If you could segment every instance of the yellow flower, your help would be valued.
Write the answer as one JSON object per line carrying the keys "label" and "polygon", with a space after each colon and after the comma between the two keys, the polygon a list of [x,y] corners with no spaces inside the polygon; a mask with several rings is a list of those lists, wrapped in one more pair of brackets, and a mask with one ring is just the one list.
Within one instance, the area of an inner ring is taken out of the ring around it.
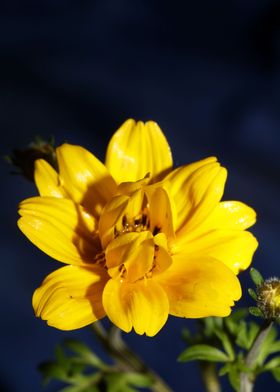
{"label": "yellow flower", "polygon": [[236,274],[248,267],[258,243],[253,235],[245,230],[255,222],[255,212],[243,203],[235,201],[221,201],[226,177],[226,170],[212,157],[172,170],[172,157],[168,143],[157,124],[150,121],[146,123],[127,120],[113,136],[108,147],[105,165],[89,152],[80,146],[64,144],[56,149],[59,169],[59,174],[44,160],[36,160],[35,179],[40,195],[23,201],[20,205],[19,227],[34,244],[51,257],[68,265],[51,273],[34,293],[33,304],[36,315],[47,321],[49,325],[64,330],[77,329],[106,316],[117,326],[128,333],[133,328],[139,334],[154,335],[162,328],[169,315],[192,318],[229,315],[234,302],[241,297],[241,289]]}

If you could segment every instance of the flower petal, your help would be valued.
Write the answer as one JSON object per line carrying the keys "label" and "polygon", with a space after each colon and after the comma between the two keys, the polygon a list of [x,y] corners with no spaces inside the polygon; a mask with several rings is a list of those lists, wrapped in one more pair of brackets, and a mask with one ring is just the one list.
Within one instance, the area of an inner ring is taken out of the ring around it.
{"label": "flower petal", "polygon": [[167,238],[170,239],[174,237],[173,220],[172,211],[169,198],[166,190],[158,186],[150,196],[147,192],[150,208],[150,228],[151,232],[155,235],[160,232],[165,233]]}
{"label": "flower petal", "polygon": [[120,280],[110,279],[106,285],[103,294],[103,305],[109,319],[117,326],[126,332],[130,332],[133,327],[135,332],[141,335],[145,333],[148,336],[154,336],[164,325],[168,317],[169,306],[168,299],[163,289],[155,282],[151,279],[142,280],[135,283],[127,283]]}
{"label": "flower petal", "polygon": [[194,238],[198,237],[216,229],[237,230],[244,230],[248,228],[253,225],[256,221],[256,214],[254,210],[250,207],[243,203],[238,201],[225,201],[219,203],[215,208],[211,214],[195,229],[186,234],[185,239],[187,241]]}
{"label": "flower petal", "polygon": [[173,256],[173,263],[171,267],[161,274],[156,276],[155,279],[164,289],[168,297],[170,305],[170,314],[181,317],[195,318],[213,316],[225,317],[229,315],[234,302],[240,298],[241,294],[241,289],[239,281],[232,271],[221,262],[217,260],[206,257],[196,258],[188,258],[188,256],[182,255],[178,256]]}
{"label": "flower petal", "polygon": [[222,168],[213,156],[201,161],[185,166],[179,168],[170,173],[165,179],[165,188],[168,192],[171,203],[171,207],[173,211],[174,221],[176,226],[174,228],[178,236],[183,236],[198,225],[212,212],[219,202],[223,194],[226,177],[226,169]]}
{"label": "flower petal", "polygon": [[75,266],[67,266],[59,269],[48,275],[39,288],[34,292],[33,299],[33,306],[36,316],[46,320],[49,325],[62,330],[71,330],[83,327],[105,316],[105,314],[102,303],[102,293],[105,285],[108,279],[108,275],[103,268],[93,267],[84,268]]}
{"label": "flower petal", "polygon": [[50,164],[46,161],[42,159],[38,159],[35,163],[34,177],[35,183],[39,192],[41,196],[49,196],[61,198],[63,197],[67,197],[65,190],[61,187],[58,174]]}
{"label": "flower petal", "polygon": [[107,203],[102,212],[99,222],[99,233],[102,243],[103,248],[119,234],[123,234],[132,230],[139,231],[141,230],[140,225],[142,218],[142,212],[144,193],[142,187],[132,193],[131,196],[122,195],[118,195],[114,197]]}
{"label": "flower petal", "polygon": [[155,178],[164,173],[172,167],[172,157],[169,145],[164,135],[158,125],[154,121],[149,121],[144,124],[142,121],[136,122],[130,118],[116,131],[109,143],[106,156],[106,166],[118,184],[125,181],[136,181],[145,177],[150,172],[151,178]]}
{"label": "flower petal", "polygon": [[18,222],[19,227],[31,242],[47,254],[55,259],[65,263],[74,264],[82,264],[85,262],[93,262],[95,256],[101,249],[99,240],[96,233],[96,223],[94,218],[90,215],[80,206],[75,204],[72,200],[48,197],[34,197],[23,201],[20,205],[19,213],[22,216]]}
{"label": "flower petal", "polygon": [[145,274],[152,268],[154,259],[154,243],[152,234],[148,231],[144,231],[139,233],[134,232],[121,235],[109,243],[106,249],[105,256],[109,275],[115,278],[120,277],[124,274],[124,271],[119,268],[123,265],[125,269],[125,279],[130,282],[134,282],[139,279],[144,277]]}
{"label": "flower petal", "polygon": [[58,147],[56,151],[59,167],[60,179],[63,186],[74,201],[81,204],[97,217],[99,216],[105,204],[116,193],[116,184],[115,182],[106,168],[97,158],[88,151],[82,147],[68,144],[63,144],[62,146]]}
{"label": "flower petal", "polygon": [[254,253],[258,245],[256,238],[249,232],[236,230],[214,230],[185,243],[184,248],[180,245],[180,251],[187,255],[200,255],[204,257],[212,257],[219,260],[229,267],[236,274],[242,270],[246,269],[250,265]]}

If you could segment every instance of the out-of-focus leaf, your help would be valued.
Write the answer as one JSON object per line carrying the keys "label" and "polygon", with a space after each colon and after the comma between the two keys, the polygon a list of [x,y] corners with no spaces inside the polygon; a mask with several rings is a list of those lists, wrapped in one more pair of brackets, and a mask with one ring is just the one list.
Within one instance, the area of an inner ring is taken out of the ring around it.
{"label": "out-of-focus leaf", "polygon": [[216,336],[219,338],[222,343],[224,349],[228,355],[229,359],[232,360],[234,359],[235,355],[233,347],[229,338],[227,334],[222,330],[216,329],[215,332]]}
{"label": "out-of-focus leaf", "polygon": [[73,339],[69,339],[64,341],[64,346],[80,356],[80,357],[85,360],[83,362],[99,369],[106,369],[108,365],[104,363],[95,353],[91,351],[87,345],[77,340]]}
{"label": "out-of-focus leaf", "polygon": [[276,357],[267,362],[263,368],[263,371],[266,371],[271,370],[275,368],[280,368],[280,357],[278,357],[280,356]]}
{"label": "out-of-focus leaf", "polygon": [[242,308],[244,309],[239,309],[234,311],[230,316],[224,319],[224,322],[227,328],[230,332],[231,334],[235,336],[238,334],[239,328],[239,322],[246,317],[247,313],[247,309]]}
{"label": "out-of-focus leaf", "polygon": [[248,291],[249,295],[256,301],[257,301],[257,295],[255,291],[256,290],[254,290],[251,288],[249,288]]}
{"label": "out-of-focus leaf", "polygon": [[264,279],[259,271],[254,268],[251,268],[250,270],[250,274],[251,278],[255,284],[256,286],[260,286],[264,281]]}
{"label": "out-of-focus leaf", "polygon": [[280,382],[280,367],[278,368],[276,368],[271,371],[272,374],[277,382]]}
{"label": "out-of-focus leaf", "polygon": [[233,365],[229,367],[229,380],[231,385],[236,392],[239,392],[240,388],[240,375],[238,370],[236,366],[234,365]]}
{"label": "out-of-focus leaf", "polygon": [[254,316],[257,317],[262,317],[263,319],[264,315],[263,312],[257,307],[249,307],[249,313]]}
{"label": "out-of-focus leaf", "polygon": [[188,348],[182,352],[178,358],[179,363],[180,362],[186,362],[194,360],[203,360],[213,362],[227,362],[230,360],[228,356],[223,352],[215,347],[208,345],[200,344],[202,345],[195,345],[191,347]]}
{"label": "out-of-focus leaf", "polygon": [[242,320],[239,325],[239,329],[236,340],[236,344],[242,348],[247,349],[248,344],[247,327],[246,322],[243,320]]}

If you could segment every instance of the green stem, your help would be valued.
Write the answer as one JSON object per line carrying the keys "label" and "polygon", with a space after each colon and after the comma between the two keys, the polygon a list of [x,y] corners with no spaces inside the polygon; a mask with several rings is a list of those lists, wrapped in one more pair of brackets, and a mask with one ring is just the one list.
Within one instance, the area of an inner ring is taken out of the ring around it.
{"label": "green stem", "polygon": [[[261,328],[257,336],[256,337],[254,342],[245,359],[245,365],[250,369],[252,369],[258,358],[260,351],[262,345],[268,334],[269,333],[273,323],[272,321],[266,321]],[[254,387],[255,378],[252,372],[245,372],[240,374],[240,392],[252,392]]]}
{"label": "green stem", "polygon": [[207,392],[222,392],[216,369],[216,364],[211,362],[204,361],[200,361],[200,366],[202,378],[205,388]]}
{"label": "green stem", "polygon": [[151,390],[155,392],[172,392],[172,390],[161,378],[161,377],[148,367],[126,344],[123,340],[121,334],[121,330],[114,326],[108,332],[99,321],[92,324],[92,328],[96,336],[102,344],[106,350],[115,360],[121,369],[125,371],[129,371],[138,372],[143,374],[150,375],[154,380]]}

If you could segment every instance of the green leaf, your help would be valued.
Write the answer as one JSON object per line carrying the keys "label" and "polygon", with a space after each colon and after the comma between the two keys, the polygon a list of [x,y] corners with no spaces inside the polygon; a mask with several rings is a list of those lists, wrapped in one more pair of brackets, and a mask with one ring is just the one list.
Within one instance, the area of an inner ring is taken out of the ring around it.
{"label": "green leaf", "polygon": [[225,353],[218,349],[212,346],[203,344],[199,344],[188,348],[182,352],[178,358],[179,363],[180,362],[186,362],[196,360],[203,360],[213,362],[227,362],[230,360],[229,358]]}
{"label": "green leaf", "polygon": [[229,380],[231,385],[236,392],[239,392],[240,388],[240,374],[236,366],[235,365],[231,365],[229,369]]}
{"label": "green leaf", "polygon": [[234,350],[228,335],[222,330],[220,330],[216,329],[215,332],[216,335],[221,341],[224,349],[228,355],[230,360],[233,360],[235,356]]}
{"label": "green leaf", "polygon": [[232,335],[237,336],[239,329],[239,324],[240,320],[244,319],[247,315],[248,314],[247,309],[243,308],[236,310],[229,316],[225,318],[224,317],[224,322],[227,328],[230,332]]}
{"label": "green leaf", "polygon": [[264,315],[262,311],[257,307],[249,307],[249,313],[252,315],[256,317],[260,317],[264,318]]}
{"label": "green leaf", "polygon": [[113,372],[105,374],[104,379],[106,383],[107,389],[106,387],[106,392],[133,392],[139,390],[133,387],[147,388],[150,387],[154,384],[154,379],[151,375],[136,373],[138,372]]}
{"label": "green leaf", "polygon": [[43,380],[43,384],[46,385],[52,380],[54,380],[67,381],[68,379],[67,373],[58,363],[49,361],[48,362],[44,362],[39,365],[38,369],[42,375]]}
{"label": "green leaf", "polygon": [[272,374],[277,382],[280,382],[280,367],[278,368],[276,368],[271,371]]}
{"label": "green leaf", "polygon": [[280,356],[276,357],[267,362],[263,368],[263,371],[266,371],[271,370],[275,368],[280,368],[280,357],[278,357]]}
{"label": "green leaf", "polygon": [[256,301],[257,301],[257,295],[255,291],[256,290],[254,290],[251,288],[249,288],[248,291],[249,295]]}
{"label": "green leaf", "polygon": [[239,325],[239,329],[236,340],[236,344],[242,348],[247,349],[248,347],[248,340],[247,329],[247,325],[245,321],[243,320],[242,320]]}
{"label": "green leaf", "polygon": [[224,366],[220,368],[218,375],[222,377],[223,376],[228,373],[230,369],[230,366],[231,365],[228,364],[224,365]]}
{"label": "green leaf", "polygon": [[[87,345],[77,340],[73,339],[68,339],[64,341],[64,346],[80,356],[83,360],[84,361],[80,361],[80,363],[82,363],[90,365],[96,368],[104,370],[108,367],[106,363],[105,363],[93,352],[90,349]],[[75,358],[74,361],[76,360],[76,363],[79,363],[79,358]]]}
{"label": "green leaf", "polygon": [[260,326],[253,322],[250,322],[248,325],[248,333],[247,338],[248,340],[247,349],[250,349],[260,329]]}
{"label": "green leaf", "polygon": [[255,284],[256,286],[260,286],[264,281],[263,277],[262,276],[259,271],[254,268],[251,268],[250,270],[250,274],[251,278]]}

